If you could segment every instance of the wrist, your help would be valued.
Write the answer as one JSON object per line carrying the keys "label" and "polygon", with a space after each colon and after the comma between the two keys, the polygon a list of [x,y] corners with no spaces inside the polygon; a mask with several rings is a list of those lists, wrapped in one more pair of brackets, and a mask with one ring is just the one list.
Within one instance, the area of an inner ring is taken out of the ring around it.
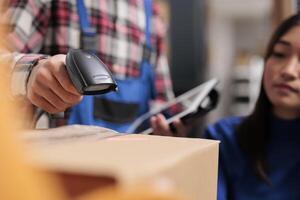
{"label": "wrist", "polygon": [[28,73],[25,84],[26,92],[25,94],[27,94],[27,87],[30,76],[34,67],[38,65],[39,61],[49,58],[51,56],[43,55],[39,57],[38,57],[33,60],[32,61],[30,64],[30,66],[28,68]]}
{"label": "wrist", "polygon": [[25,97],[27,93],[27,83],[31,72],[34,66],[42,59],[44,59],[48,57],[48,56],[43,55],[39,54],[29,54],[21,57],[16,63],[13,69],[11,76],[11,92],[13,96],[18,96]]}

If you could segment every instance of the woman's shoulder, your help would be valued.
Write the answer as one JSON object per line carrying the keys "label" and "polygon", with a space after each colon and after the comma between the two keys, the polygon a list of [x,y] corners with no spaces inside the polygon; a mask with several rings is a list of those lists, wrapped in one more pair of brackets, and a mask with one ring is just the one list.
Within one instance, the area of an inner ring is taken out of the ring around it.
{"label": "woman's shoulder", "polygon": [[238,125],[243,121],[244,117],[238,116],[230,116],[232,117],[227,117],[220,120],[215,123],[208,126],[204,134],[205,138],[212,139],[221,140],[228,139],[232,139],[234,136],[235,130]]}

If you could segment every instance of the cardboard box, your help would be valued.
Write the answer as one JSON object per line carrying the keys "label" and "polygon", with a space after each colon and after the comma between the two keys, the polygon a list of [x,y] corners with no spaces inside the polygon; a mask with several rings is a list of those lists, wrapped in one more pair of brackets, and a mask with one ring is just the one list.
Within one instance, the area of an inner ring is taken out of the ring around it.
{"label": "cardboard box", "polygon": [[104,185],[117,184],[123,186],[128,186],[138,184],[145,184],[159,180],[164,180],[172,184],[178,192],[184,195],[187,199],[196,200],[202,199],[207,200],[212,200],[216,199],[217,174],[218,154],[218,141],[198,139],[168,137],[131,134],[133,135],[121,135],[103,128],[77,125],[42,131],[35,131],[25,134],[25,137],[28,142],[28,154],[29,162],[36,167],[57,173],[64,177],[64,182],[68,185],[72,185],[73,192],[86,191],[90,188],[99,186],[99,179],[103,187]]}

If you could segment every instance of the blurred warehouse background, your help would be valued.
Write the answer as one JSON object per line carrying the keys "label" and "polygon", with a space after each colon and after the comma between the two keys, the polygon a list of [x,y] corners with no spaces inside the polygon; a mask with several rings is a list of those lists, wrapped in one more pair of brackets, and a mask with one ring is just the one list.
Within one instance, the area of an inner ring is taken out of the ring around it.
{"label": "blurred warehouse background", "polygon": [[[202,125],[198,129],[204,127],[207,123],[211,123],[225,116],[232,115],[247,115],[254,105],[260,86],[260,82],[263,66],[263,56],[268,40],[273,29],[282,19],[291,14],[297,12],[300,1],[292,0],[250,0],[252,1],[241,0],[156,0],[160,5],[162,13],[165,23],[169,26],[168,31],[168,52],[174,86],[175,95],[178,95],[201,83],[210,78],[216,77],[220,80],[219,89],[221,96],[218,108],[205,117],[202,121]],[[199,133],[202,131],[194,131]]]}

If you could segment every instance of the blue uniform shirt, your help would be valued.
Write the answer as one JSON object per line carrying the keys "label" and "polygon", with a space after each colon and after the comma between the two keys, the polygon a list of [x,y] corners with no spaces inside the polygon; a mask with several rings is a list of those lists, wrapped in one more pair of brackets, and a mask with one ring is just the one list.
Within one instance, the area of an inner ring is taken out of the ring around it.
{"label": "blue uniform shirt", "polygon": [[269,178],[272,182],[271,186],[258,179],[255,175],[251,164],[238,145],[235,134],[235,127],[240,124],[243,118],[239,117],[232,117],[226,118],[207,128],[205,135],[207,138],[221,140],[220,147],[219,174],[218,183],[218,200],[225,200],[229,199],[240,200],[300,200],[300,119],[290,120],[285,120],[272,116],[270,118],[270,131],[271,129],[270,140],[267,149],[267,163],[270,170],[268,174]]}

